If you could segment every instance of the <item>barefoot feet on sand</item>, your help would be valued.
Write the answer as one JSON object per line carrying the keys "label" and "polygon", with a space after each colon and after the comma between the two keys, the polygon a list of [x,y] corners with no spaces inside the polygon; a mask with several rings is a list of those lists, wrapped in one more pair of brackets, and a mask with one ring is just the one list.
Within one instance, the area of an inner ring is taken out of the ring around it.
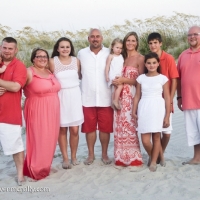
{"label": "barefoot feet on sand", "polygon": [[194,165],[200,165],[200,160],[191,159],[191,160],[183,162],[182,165],[187,165],[185,164]]}
{"label": "barefoot feet on sand", "polygon": [[86,160],[84,162],[85,165],[90,165],[94,162],[95,158],[88,157],[87,159],[86,157]]}
{"label": "barefoot feet on sand", "polygon": [[62,166],[63,169],[71,169],[72,167],[71,163],[68,161],[63,161]]}
{"label": "barefoot feet on sand", "polygon": [[157,164],[152,164],[149,166],[149,170],[152,172],[155,172],[157,169]]}

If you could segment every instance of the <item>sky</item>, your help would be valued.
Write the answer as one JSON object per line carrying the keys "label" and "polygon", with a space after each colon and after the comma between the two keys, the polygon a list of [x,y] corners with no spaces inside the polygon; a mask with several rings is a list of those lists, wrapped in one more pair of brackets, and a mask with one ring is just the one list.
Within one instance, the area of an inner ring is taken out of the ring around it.
{"label": "sky", "polygon": [[176,12],[193,15],[200,16],[200,0],[129,0],[0,0],[0,5],[1,9],[0,14],[0,25],[12,28],[12,30],[19,30],[24,27],[29,26],[37,30],[42,31],[75,31],[83,29],[96,28],[101,28],[103,27],[108,28],[113,25],[118,25],[123,24],[125,20],[131,20],[135,18],[142,19],[150,18],[154,16],[172,16]]}

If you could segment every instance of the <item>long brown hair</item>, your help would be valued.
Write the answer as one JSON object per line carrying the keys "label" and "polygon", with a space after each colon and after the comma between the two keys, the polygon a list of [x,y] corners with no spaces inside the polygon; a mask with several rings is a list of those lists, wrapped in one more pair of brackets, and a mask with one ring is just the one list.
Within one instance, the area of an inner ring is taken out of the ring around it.
{"label": "long brown hair", "polygon": [[56,56],[59,56],[59,52],[57,50],[59,46],[60,42],[65,41],[66,41],[70,43],[71,51],[69,55],[70,56],[75,56],[74,46],[73,45],[70,39],[69,39],[65,37],[62,37],[59,39],[58,40],[55,44],[53,48],[53,51],[51,57],[52,58]]}

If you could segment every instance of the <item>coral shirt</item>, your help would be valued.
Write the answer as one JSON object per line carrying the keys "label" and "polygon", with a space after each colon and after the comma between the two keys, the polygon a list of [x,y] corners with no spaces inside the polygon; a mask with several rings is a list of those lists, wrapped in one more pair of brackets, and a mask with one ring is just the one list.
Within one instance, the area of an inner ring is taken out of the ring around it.
{"label": "coral shirt", "polygon": [[[4,123],[16,125],[22,125],[22,118],[21,113],[22,115],[21,104],[21,89],[17,92],[13,92],[7,91],[1,96],[0,97],[0,123]],[[6,69],[4,73],[0,74],[0,79],[7,81],[10,81],[19,83],[22,87],[25,85],[26,81],[27,73],[25,65],[20,61],[18,59],[14,58],[9,64]]]}
{"label": "coral shirt", "polygon": [[200,109],[200,48],[196,51],[192,51],[191,49],[188,49],[181,53],[178,60],[178,65],[177,65],[181,82],[181,86],[182,104],[182,109],[185,110],[196,109]]}
{"label": "coral shirt", "polygon": [[169,80],[169,85],[171,89],[171,79],[178,78],[179,76],[175,61],[172,55],[169,54],[164,51],[163,50],[160,58],[161,72],[161,74],[166,75]]}

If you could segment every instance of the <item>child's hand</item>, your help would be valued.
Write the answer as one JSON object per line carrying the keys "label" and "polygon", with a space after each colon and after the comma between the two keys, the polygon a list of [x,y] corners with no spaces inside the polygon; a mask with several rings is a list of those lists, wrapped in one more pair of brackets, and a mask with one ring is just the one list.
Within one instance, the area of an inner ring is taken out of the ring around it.
{"label": "child's hand", "polygon": [[106,77],[106,81],[109,82],[110,81],[109,77]]}
{"label": "child's hand", "polygon": [[165,117],[163,123],[163,128],[166,128],[170,126],[169,117]]}
{"label": "child's hand", "polygon": [[137,123],[138,117],[137,115],[133,113],[132,116],[132,117],[134,120],[137,127],[138,125]]}
{"label": "child's hand", "polygon": [[6,70],[7,66],[5,65],[3,65],[0,69],[0,73],[2,73]]}

